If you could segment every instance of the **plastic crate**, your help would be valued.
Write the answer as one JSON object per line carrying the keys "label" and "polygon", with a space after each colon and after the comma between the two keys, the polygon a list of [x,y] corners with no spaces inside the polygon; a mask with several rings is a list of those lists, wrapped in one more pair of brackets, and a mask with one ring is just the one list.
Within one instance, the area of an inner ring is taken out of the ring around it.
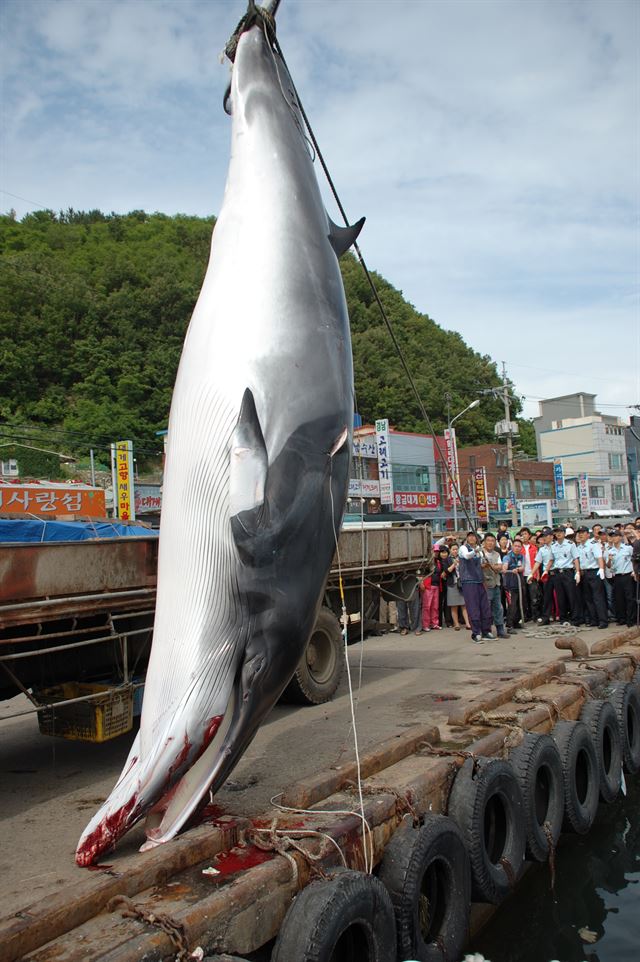
{"label": "plastic crate", "polygon": [[104,696],[57,707],[46,708],[38,711],[39,730],[42,734],[76,740],[95,742],[105,742],[131,730],[133,726],[133,690],[131,686],[116,688],[107,684],[67,682],[54,687],[37,691],[37,696],[40,701],[52,703],[104,692]]}

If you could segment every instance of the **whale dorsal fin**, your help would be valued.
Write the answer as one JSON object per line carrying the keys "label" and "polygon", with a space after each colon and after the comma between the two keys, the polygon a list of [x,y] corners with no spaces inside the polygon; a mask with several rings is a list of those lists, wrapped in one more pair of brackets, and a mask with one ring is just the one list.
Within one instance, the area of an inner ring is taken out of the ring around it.
{"label": "whale dorsal fin", "polygon": [[357,238],[365,222],[365,217],[360,218],[356,223],[348,227],[341,227],[335,224],[327,214],[329,225],[329,233],[328,238],[338,258],[342,256],[353,244]]}

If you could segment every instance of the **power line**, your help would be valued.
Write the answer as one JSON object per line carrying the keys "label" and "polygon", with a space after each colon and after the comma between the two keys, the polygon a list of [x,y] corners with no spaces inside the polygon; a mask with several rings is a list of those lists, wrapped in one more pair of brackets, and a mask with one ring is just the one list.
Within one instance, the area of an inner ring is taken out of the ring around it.
{"label": "power line", "polygon": [[15,194],[11,192],[0,188],[0,193],[6,194],[6,195],[23,201],[29,204],[36,209],[45,210],[52,210],[46,205],[40,204],[24,197]]}

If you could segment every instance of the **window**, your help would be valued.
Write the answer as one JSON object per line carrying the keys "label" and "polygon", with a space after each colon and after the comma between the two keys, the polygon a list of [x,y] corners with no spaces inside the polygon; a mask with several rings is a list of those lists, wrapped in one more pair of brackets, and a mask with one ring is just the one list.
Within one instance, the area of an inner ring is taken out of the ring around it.
{"label": "window", "polygon": [[613,492],[613,500],[622,502],[627,500],[627,488],[626,484],[617,484],[612,486]]}
{"label": "window", "polygon": [[499,478],[498,483],[498,496],[501,498],[505,498],[509,497],[509,486],[508,481]]}
{"label": "window", "polygon": [[589,498],[594,499],[601,498],[605,498],[605,489],[603,485],[589,485]]}
{"label": "window", "polygon": [[409,465],[393,463],[392,468],[393,487],[395,491],[429,491],[433,489],[430,486],[430,472],[428,466],[414,465]]}
{"label": "window", "polygon": [[474,455],[470,455],[469,460],[469,469],[473,471],[476,467],[476,456]]}
{"label": "window", "polygon": [[623,465],[623,455],[620,453],[609,453],[608,457],[609,459],[609,469],[613,471],[620,471],[624,470]]}
{"label": "window", "polygon": [[529,498],[532,494],[532,484],[531,480],[527,479],[522,479],[519,481],[520,489],[520,494],[522,498]]}

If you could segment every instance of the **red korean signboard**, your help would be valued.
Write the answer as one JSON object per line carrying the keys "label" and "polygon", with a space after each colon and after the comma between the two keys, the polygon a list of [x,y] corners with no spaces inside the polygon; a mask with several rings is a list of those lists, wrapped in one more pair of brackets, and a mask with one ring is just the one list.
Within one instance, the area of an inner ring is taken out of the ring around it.
{"label": "red korean signboard", "polygon": [[440,503],[440,497],[438,492],[394,492],[394,509],[399,510],[412,509],[429,510],[433,510],[439,507]]}
{"label": "red korean signboard", "polygon": [[0,484],[0,514],[43,518],[54,518],[59,515],[73,515],[81,517],[105,519],[106,515],[105,494],[104,489],[66,484],[27,483],[15,484]]}

